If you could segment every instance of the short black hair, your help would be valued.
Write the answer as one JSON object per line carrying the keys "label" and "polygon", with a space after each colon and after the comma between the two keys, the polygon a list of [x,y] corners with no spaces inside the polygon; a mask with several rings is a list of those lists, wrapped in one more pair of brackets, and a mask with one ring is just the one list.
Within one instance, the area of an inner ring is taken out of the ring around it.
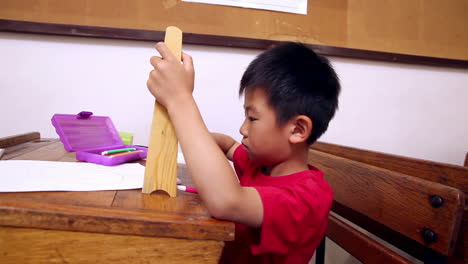
{"label": "short black hair", "polygon": [[329,122],[333,117],[338,106],[338,98],[341,88],[338,76],[327,58],[316,54],[313,50],[300,43],[284,42],[258,55],[249,65],[244,73],[240,83],[239,96],[247,91],[259,88],[265,89],[269,103],[275,111],[277,119],[280,125],[284,124],[293,117],[299,115],[305,115],[312,119],[313,124],[312,133],[307,140],[307,144],[312,144],[327,130]]}

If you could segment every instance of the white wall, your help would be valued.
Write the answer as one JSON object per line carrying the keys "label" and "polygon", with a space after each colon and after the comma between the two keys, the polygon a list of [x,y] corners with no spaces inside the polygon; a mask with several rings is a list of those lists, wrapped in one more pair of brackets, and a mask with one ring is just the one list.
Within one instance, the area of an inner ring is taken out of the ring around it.
{"label": "white wall", "polygon": [[[33,131],[39,131],[43,137],[57,137],[49,119],[56,113],[74,114],[84,110],[111,117],[118,130],[135,133],[134,143],[146,145],[148,140],[154,100],[146,89],[146,80],[151,67],[149,63],[150,56],[155,53],[153,42],[130,41],[6,33],[0,33],[0,99],[2,110],[0,117],[0,137]],[[320,140],[328,142],[425,159],[461,165],[468,150],[468,70],[429,67],[338,58],[331,59],[341,79],[343,88],[340,100],[340,108],[328,131]],[[227,133],[239,139],[238,129],[243,117],[242,102],[237,95],[239,80],[247,65],[261,51],[253,50],[186,45],[183,50],[193,56],[196,69],[195,96],[210,130]]]}

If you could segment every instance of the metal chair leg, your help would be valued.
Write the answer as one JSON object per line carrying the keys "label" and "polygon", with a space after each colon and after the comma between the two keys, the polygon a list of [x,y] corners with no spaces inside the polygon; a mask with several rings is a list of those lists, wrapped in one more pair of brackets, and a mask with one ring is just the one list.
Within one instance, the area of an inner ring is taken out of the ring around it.
{"label": "metal chair leg", "polygon": [[318,264],[324,264],[325,252],[325,243],[326,237],[323,238],[323,239],[316,250],[316,259],[315,263]]}

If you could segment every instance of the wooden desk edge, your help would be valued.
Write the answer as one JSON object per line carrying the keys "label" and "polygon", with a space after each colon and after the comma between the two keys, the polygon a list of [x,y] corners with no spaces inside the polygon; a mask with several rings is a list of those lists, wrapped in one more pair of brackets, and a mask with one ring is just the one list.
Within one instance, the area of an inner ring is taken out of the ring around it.
{"label": "wooden desk edge", "polygon": [[16,135],[0,138],[0,148],[6,148],[23,143],[35,140],[39,140],[40,138],[40,133],[38,132],[32,132],[28,133]]}
{"label": "wooden desk edge", "polygon": [[177,216],[139,210],[133,210],[117,208],[107,208],[76,206],[69,206],[49,204],[37,202],[24,202],[0,201],[0,225],[7,226],[47,229],[115,234],[168,237],[177,238],[230,241],[234,239],[234,224],[230,222],[226,222],[204,217],[198,217],[191,215],[179,215]]}

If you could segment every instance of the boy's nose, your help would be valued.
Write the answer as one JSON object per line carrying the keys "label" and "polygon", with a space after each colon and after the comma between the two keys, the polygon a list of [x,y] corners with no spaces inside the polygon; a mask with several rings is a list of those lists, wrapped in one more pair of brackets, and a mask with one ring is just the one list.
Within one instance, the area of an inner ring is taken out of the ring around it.
{"label": "boy's nose", "polygon": [[240,134],[245,137],[247,137],[246,121],[245,119],[239,130]]}

